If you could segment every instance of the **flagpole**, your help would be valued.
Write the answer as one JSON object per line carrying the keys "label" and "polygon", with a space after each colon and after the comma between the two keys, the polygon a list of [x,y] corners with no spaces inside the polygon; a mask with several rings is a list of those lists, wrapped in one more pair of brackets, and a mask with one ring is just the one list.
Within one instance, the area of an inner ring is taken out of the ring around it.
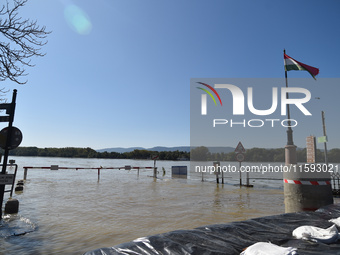
{"label": "flagpole", "polygon": [[[293,138],[293,131],[291,127],[290,111],[289,104],[286,104],[287,116],[288,120],[287,139],[287,144],[285,147],[285,164],[288,165],[293,164],[297,164],[296,146],[294,145]],[[286,66],[285,68],[285,76],[286,88],[288,88],[288,80]],[[286,99],[289,99],[289,95],[290,94],[286,93]],[[284,55],[285,53],[285,48],[284,50]]]}
{"label": "flagpole", "polygon": [[[294,145],[293,140],[293,132],[291,126],[290,111],[289,104],[286,104],[287,113],[288,121],[287,139],[287,145]],[[288,88],[288,84],[287,71],[285,67],[285,78],[286,88]],[[289,95],[290,94],[286,93],[286,99],[289,99]],[[284,50],[284,55],[285,53],[285,48]]]}

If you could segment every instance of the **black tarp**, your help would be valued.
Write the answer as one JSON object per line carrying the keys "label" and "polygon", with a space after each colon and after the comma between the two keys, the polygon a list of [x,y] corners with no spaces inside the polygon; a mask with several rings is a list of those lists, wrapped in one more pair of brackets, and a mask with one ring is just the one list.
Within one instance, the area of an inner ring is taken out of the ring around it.
{"label": "black tarp", "polygon": [[292,231],[299,226],[307,225],[324,228],[334,225],[328,220],[340,217],[340,205],[330,205],[313,212],[304,212],[283,214],[252,219],[244,221],[224,224],[217,224],[204,226],[190,230],[179,230],[161,234],[141,238],[109,248],[102,248],[91,251],[85,253],[85,255],[105,255],[148,254],[240,254],[243,249],[257,242],[269,242],[284,247],[294,247],[298,249],[298,254],[302,255],[325,254],[336,254],[340,255],[340,240],[332,244],[315,243],[311,241],[295,239],[292,235]]}

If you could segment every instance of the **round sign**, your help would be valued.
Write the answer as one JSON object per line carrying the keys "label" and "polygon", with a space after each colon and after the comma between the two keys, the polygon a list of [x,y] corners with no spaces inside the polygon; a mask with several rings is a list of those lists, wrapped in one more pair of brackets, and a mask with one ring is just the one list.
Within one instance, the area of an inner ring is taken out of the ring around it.
{"label": "round sign", "polygon": [[236,156],[237,161],[241,162],[244,161],[245,158],[243,153],[237,153]]}
{"label": "round sign", "polygon": [[[7,149],[11,150],[17,148],[20,144],[23,138],[22,133],[18,128],[14,127],[12,127],[11,130],[11,139],[9,143],[9,145]],[[0,146],[2,149],[6,149],[7,136],[8,132],[8,126],[0,131]]]}

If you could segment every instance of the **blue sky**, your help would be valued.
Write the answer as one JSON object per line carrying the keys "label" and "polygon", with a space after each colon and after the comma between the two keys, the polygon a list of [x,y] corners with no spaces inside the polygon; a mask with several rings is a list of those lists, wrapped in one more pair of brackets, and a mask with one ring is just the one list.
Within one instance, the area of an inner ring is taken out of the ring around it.
{"label": "blue sky", "polygon": [[[54,147],[90,147],[96,149],[112,147],[151,146],[178,146],[190,144],[190,78],[284,78],[283,49],[292,57],[306,64],[320,68],[319,78],[340,77],[339,59],[340,55],[340,2],[336,0],[318,1],[311,0],[293,1],[216,0],[212,1],[190,0],[161,1],[157,0],[73,0],[29,0],[25,7],[21,9],[22,16],[36,20],[53,33],[48,36],[48,44],[44,47],[45,57],[31,59],[36,66],[28,69],[27,85],[18,85],[9,81],[2,82],[2,87],[12,90],[18,89],[17,105],[14,125],[22,130],[24,137],[21,146]],[[335,128],[340,125],[336,110],[330,114],[326,112],[330,147],[340,147],[339,136]],[[312,89],[323,94],[318,103],[330,109],[339,109],[339,101],[326,99],[340,94],[340,85],[324,92],[318,86]],[[250,143],[245,147],[273,147],[272,144],[283,145],[273,137],[270,142],[262,144]],[[309,77],[308,72],[291,72],[288,77]],[[70,19],[73,12],[80,14],[80,21]],[[305,146],[301,140],[299,147]]]}

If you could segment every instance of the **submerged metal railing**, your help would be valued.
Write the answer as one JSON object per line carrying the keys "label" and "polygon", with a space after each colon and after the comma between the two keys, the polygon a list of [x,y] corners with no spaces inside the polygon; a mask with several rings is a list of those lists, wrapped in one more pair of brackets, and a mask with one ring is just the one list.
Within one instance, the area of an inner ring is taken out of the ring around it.
{"label": "submerged metal railing", "polygon": [[118,170],[124,169],[125,170],[137,170],[137,175],[139,175],[139,170],[142,169],[153,169],[154,171],[154,175],[153,177],[157,178],[157,168],[156,166],[152,167],[133,167],[129,165],[128,165],[121,167],[61,167],[57,165],[53,165],[46,167],[26,166],[22,167],[24,168],[24,180],[28,179],[27,178],[27,174],[29,169],[44,169],[55,170],[64,169],[77,170],[88,169],[97,170],[98,172],[98,180],[100,177],[100,171],[105,169]]}

